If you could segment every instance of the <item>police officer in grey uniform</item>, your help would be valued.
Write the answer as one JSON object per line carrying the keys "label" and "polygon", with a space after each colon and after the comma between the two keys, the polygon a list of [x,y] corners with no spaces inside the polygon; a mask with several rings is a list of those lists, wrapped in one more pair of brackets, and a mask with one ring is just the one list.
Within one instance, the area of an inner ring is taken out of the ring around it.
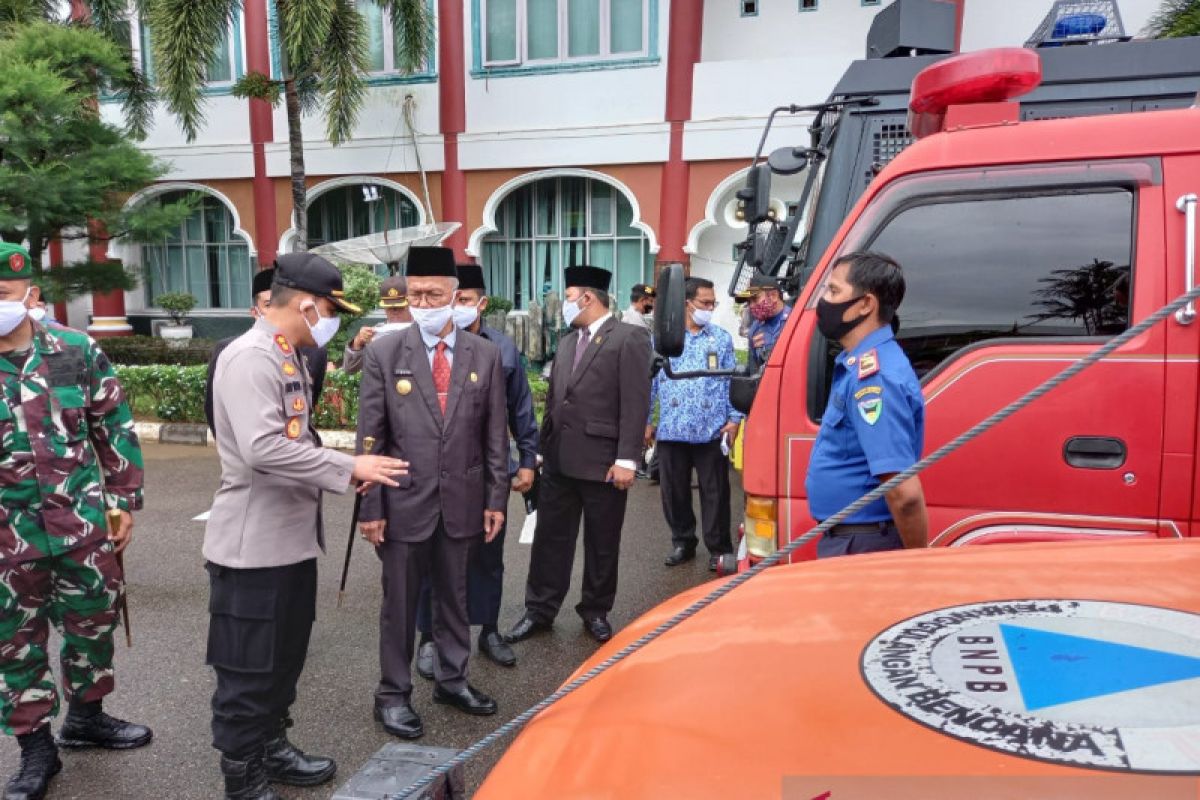
{"label": "police officer in grey uniform", "polygon": [[341,369],[350,374],[361,372],[363,366],[365,347],[376,338],[400,332],[411,326],[413,319],[407,296],[407,279],[403,276],[393,276],[381,281],[379,288],[379,306],[384,310],[386,322],[372,327],[363,326],[346,346]]}
{"label": "police officer in grey uniform", "polygon": [[290,743],[286,731],[315,616],[316,558],[325,550],[320,509],[322,491],[345,493],[354,480],[396,486],[393,477],[406,474],[407,464],[397,459],[369,455],[355,456],[324,448],[310,424],[310,377],[295,351],[299,346],[324,346],[339,328],[338,308],[357,313],[357,308],[343,299],[341,273],[327,260],[306,252],[279,257],[269,306],[252,328],[224,349],[214,369],[213,424],[222,473],[206,529],[203,550],[210,578],[210,624],[206,659],[216,673],[212,726],[214,747],[220,751],[226,798],[233,800],[279,800],[267,781],[299,785],[316,785],[331,779],[337,768],[332,759],[308,756]]}

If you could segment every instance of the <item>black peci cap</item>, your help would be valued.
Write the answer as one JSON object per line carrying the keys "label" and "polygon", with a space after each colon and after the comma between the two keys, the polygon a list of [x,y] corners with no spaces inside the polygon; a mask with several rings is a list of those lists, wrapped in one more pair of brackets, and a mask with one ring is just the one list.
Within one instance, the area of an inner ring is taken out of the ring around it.
{"label": "black peci cap", "polygon": [[486,293],[486,287],[484,279],[482,267],[476,264],[459,264],[457,267],[459,282],[459,289],[464,289],[477,290],[482,293]]}
{"label": "black peci cap", "polygon": [[343,283],[341,273],[331,262],[321,256],[308,252],[284,254],[278,257],[275,263],[275,271],[273,283],[317,296],[329,299],[340,309],[355,314],[362,314],[361,308],[344,300]]}
{"label": "black peci cap", "polygon": [[564,271],[565,288],[573,287],[594,289],[607,292],[611,283],[612,273],[602,268],[585,265],[566,267]]}
{"label": "black peci cap", "polygon": [[411,277],[458,277],[453,252],[450,248],[423,246],[414,246],[409,248],[406,264],[406,276]]}
{"label": "black peci cap", "polygon": [[262,292],[270,290],[274,279],[275,269],[273,266],[256,272],[252,280],[252,296],[256,296]]}

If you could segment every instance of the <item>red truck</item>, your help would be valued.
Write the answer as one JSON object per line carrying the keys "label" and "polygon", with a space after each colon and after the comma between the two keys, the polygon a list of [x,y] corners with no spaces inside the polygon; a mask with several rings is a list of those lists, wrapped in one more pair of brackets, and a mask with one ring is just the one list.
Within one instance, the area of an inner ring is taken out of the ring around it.
{"label": "red truck", "polygon": [[[734,377],[733,398],[753,401],[745,430],[745,554],[759,559],[814,526],[805,497],[805,474],[829,391],[835,350],[816,329],[815,306],[834,260],[847,251],[870,249],[890,254],[904,266],[908,287],[897,336],[921,378],[927,406],[926,453],[935,449],[1189,289],[1195,280],[1195,215],[1200,183],[1200,112],[1193,99],[1200,80],[1190,81],[1189,107],[1152,110],[1180,102],[1127,101],[1124,108],[1096,101],[1073,117],[1034,111],[1021,101],[1043,81],[1042,58],[1036,50],[1002,49],[933,60],[913,80],[907,127],[918,137],[883,166],[876,157],[863,192],[822,248],[820,216],[846,197],[830,158],[819,198],[808,206],[808,239],[777,266],[770,263],[778,236],[757,250],[759,268],[792,283],[794,310],[768,362],[759,375]],[[1194,313],[1180,312],[922,475],[929,511],[931,545],[942,546],[1019,541],[1184,537],[1200,531],[1200,432],[1200,326]],[[1200,40],[1170,44],[1177,69],[1195,72]],[[829,149],[773,154],[768,164],[792,169],[808,157],[810,170]],[[1144,53],[1163,42],[1143,42],[1079,49],[1085,60],[1133,47]],[[765,192],[762,178],[744,196],[750,209]],[[855,104],[842,97],[830,108],[843,115]],[[865,114],[879,103],[873,99],[858,105]],[[804,251],[821,254],[807,266]],[[865,132],[860,151],[871,157]]]}

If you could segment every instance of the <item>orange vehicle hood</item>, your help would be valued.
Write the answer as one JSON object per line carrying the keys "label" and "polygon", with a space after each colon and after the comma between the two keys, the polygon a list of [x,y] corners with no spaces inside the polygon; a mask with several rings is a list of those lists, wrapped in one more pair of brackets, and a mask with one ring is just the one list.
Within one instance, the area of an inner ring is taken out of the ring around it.
{"label": "orange vehicle hood", "polygon": [[[1032,753],[1006,752],[910,717],[868,684],[867,650],[895,636],[901,624],[948,608],[1010,607],[1035,600],[1091,609],[1088,614],[1148,616],[1168,645],[1142,639],[1132,623],[1086,621],[1096,633],[1078,640],[1100,653],[1095,662],[1052,655],[1047,669],[1101,669],[1100,682],[1122,679],[1145,664],[1155,685],[1056,707],[1060,709],[1101,709],[1096,723],[1116,728],[1133,697],[1138,714],[1167,714],[1167,749],[1177,754],[1164,760],[1168,774],[1200,775],[1200,701],[1200,629],[1175,624],[1174,619],[1200,619],[1200,540],[1000,546],[857,556],[769,569],[533,719],[494,768],[476,798],[641,798],[820,797],[821,776],[997,776],[1059,779],[1164,771],[1154,752],[1133,756],[1133,768],[1083,768]],[[629,625],[575,674],[580,674],[672,616],[716,586],[708,583],[671,599]],[[1046,678],[1033,646],[1027,655],[1011,642],[1004,667],[1029,660],[1021,687],[1029,706],[1034,680]],[[1049,678],[1050,701],[1095,691],[1069,675],[1066,681]],[[1032,617],[1052,633],[1030,631],[1029,636],[1078,635],[1048,613]],[[1081,729],[1068,715],[1060,726],[1068,738]],[[1008,674],[982,677],[981,681],[1016,681]],[[1056,716],[1053,709],[1024,714]]]}

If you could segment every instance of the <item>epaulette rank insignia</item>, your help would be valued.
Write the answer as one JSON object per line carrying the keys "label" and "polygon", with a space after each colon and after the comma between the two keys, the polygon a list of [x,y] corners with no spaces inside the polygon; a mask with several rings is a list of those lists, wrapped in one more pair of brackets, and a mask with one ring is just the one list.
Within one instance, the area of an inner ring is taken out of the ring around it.
{"label": "epaulette rank insignia", "polygon": [[292,352],[292,348],[286,337],[282,334],[278,334],[274,337],[274,341],[281,352],[289,356]]}
{"label": "epaulette rank insignia", "polygon": [[879,364],[876,350],[873,349],[859,356],[858,363],[858,379],[861,380],[869,377],[875,374],[879,371]]}
{"label": "epaulette rank insignia", "polygon": [[285,361],[282,365],[282,370],[284,375],[290,377],[295,376],[297,372],[296,366],[290,361]]}

